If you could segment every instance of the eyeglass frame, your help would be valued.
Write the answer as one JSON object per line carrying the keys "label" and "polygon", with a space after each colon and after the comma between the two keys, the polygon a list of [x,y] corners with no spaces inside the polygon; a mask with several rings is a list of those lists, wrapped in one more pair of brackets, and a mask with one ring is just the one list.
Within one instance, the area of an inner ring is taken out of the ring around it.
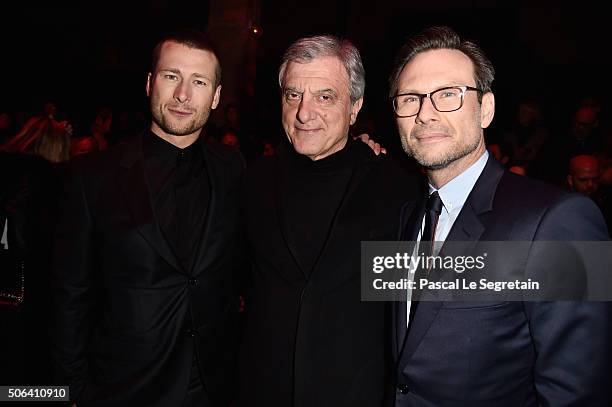
{"label": "eyeglass frame", "polygon": [[[466,85],[458,85],[454,86],[449,86],[437,89],[428,93],[424,94],[410,92],[398,94],[390,97],[392,104],[393,110],[396,116],[400,118],[406,118],[410,117],[417,116],[422,108],[424,98],[429,98],[432,105],[436,111],[443,113],[451,112],[456,111],[461,109],[464,103],[465,93],[469,90],[484,93],[482,89]],[[461,90],[461,95],[460,104],[458,108],[451,110],[439,110],[431,97],[431,95],[437,92],[448,89],[457,89],[457,88]],[[396,108],[396,97],[411,95],[419,97],[419,108],[415,114],[405,116],[401,116],[397,113]]]}

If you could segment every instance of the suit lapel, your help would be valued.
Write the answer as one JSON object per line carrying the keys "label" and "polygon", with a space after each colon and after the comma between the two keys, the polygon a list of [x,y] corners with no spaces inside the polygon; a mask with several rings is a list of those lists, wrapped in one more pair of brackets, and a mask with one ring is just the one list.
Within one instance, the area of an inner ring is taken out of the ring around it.
{"label": "suit lapel", "polygon": [[[478,213],[474,208],[471,202],[467,200],[451,229],[439,253],[441,257],[449,256],[453,257],[457,256],[466,255],[472,252],[478,241],[485,230]],[[439,269],[434,269],[429,276],[429,281],[450,280],[454,279],[452,273],[444,273]]]}
{"label": "suit lapel", "polygon": [[[439,254],[441,256],[451,256],[464,255],[470,252],[473,247],[484,231],[484,227],[470,204],[469,205],[469,197],[465,204],[455,222]],[[443,303],[440,301],[426,301],[422,300],[418,305],[418,309],[413,316],[414,320],[411,323],[408,331],[404,328],[401,332],[407,332],[403,351],[400,357],[402,367],[406,364],[420,343],[438,314]],[[427,277],[431,281],[436,281],[448,277],[445,275],[441,275],[439,270],[435,270]],[[404,302],[404,317],[406,312]],[[451,246],[446,242],[453,242]]]}
{"label": "suit lapel", "polygon": [[282,170],[280,161],[282,157],[275,157],[275,167],[273,184],[274,204],[277,216],[277,220],[282,237],[296,266],[303,276],[306,281],[309,276],[302,262],[301,262],[297,247],[289,230],[288,220],[284,209],[280,191],[282,180],[281,178],[284,172]]}
{"label": "suit lapel", "polygon": [[[422,301],[419,305],[418,312],[415,312],[410,323],[410,330],[406,329],[407,306],[406,301],[398,303],[398,318],[402,318],[396,321],[396,336],[398,339],[398,344],[403,344],[400,348],[399,357],[401,366],[405,365],[406,361],[411,357],[418,345],[435,319],[442,304],[441,302],[427,301]],[[424,194],[418,205],[409,218],[405,232],[406,237],[413,241],[417,239],[422,223],[425,212],[425,206],[427,193]],[[412,254],[414,249],[414,245],[411,246],[408,253]]]}
{"label": "suit lapel", "polygon": [[298,249],[289,230],[288,220],[283,208],[283,204],[280,191],[281,179],[283,172],[278,158],[277,157],[274,184],[274,202],[278,219],[280,230],[286,245],[296,265],[306,280],[310,279],[314,272],[318,267],[320,260],[325,252],[338,220],[339,215],[342,211],[350,197],[355,191],[360,184],[361,180],[366,176],[370,169],[368,165],[358,165],[352,171],[345,189],[342,195],[340,202],[332,217],[329,229],[326,235],[325,241],[311,269],[308,271],[301,261]]}
{"label": "suit lapel", "polygon": [[[328,248],[330,242],[335,231],[342,213],[348,202],[350,202],[352,196],[361,184],[362,180],[367,176],[371,169],[368,161],[364,164],[358,163],[353,168],[347,184],[339,204],[333,216],[322,248],[310,272],[310,277],[312,277],[320,267],[319,267],[321,260],[324,256]],[[331,276],[327,276],[331,279],[340,279],[344,278],[344,275],[335,273]],[[331,283],[329,279],[327,281]]]}
{"label": "suit lapel", "polygon": [[[469,195],[462,209],[454,223],[440,251],[440,256],[449,256],[464,255],[471,251],[487,228],[482,222],[481,216],[492,210],[496,189],[503,172],[503,167],[490,155],[486,165]],[[422,301],[415,315],[400,355],[400,366],[405,366],[423,338],[436,317],[443,303],[439,301]],[[444,276],[436,275],[430,275],[431,280],[439,279]],[[396,320],[397,329],[401,329],[401,324]],[[451,247],[445,242],[454,242]],[[423,213],[421,212],[419,219],[422,219]]]}
{"label": "suit lapel", "polygon": [[144,159],[142,149],[142,137],[145,136],[141,134],[138,138],[127,146],[121,161],[121,166],[124,170],[118,178],[119,187],[125,197],[127,206],[132,216],[134,226],[143,237],[167,263],[181,272],[186,272],[183,268],[170,247],[161,230],[152,205],[152,200],[149,186],[145,176]]}
{"label": "suit lapel", "polygon": [[[420,200],[408,201],[402,208],[398,232],[399,240],[407,242],[415,242],[421,225],[425,207],[425,200],[421,199]],[[395,355],[399,356],[403,348],[406,336],[407,306],[406,297],[407,293],[401,289],[396,292],[398,296],[394,302],[392,308],[392,316],[395,327],[395,335],[394,339],[395,345]],[[414,243],[398,249],[411,254],[414,249]]]}
{"label": "suit lapel", "polygon": [[448,255],[452,256],[469,253],[485,231],[485,226],[482,222],[482,216],[486,213],[492,210],[495,193],[503,172],[503,167],[490,155],[484,169],[467,198],[465,203],[462,209],[449,232],[445,242],[462,242],[466,244],[453,243],[452,248],[448,245],[444,244],[440,251],[444,255]]}
{"label": "suit lapel", "polygon": [[208,263],[214,257],[206,255],[210,253],[209,249],[204,252],[205,248],[209,248],[214,237],[216,222],[223,221],[221,217],[215,216],[218,207],[219,195],[223,189],[219,184],[222,178],[217,172],[217,166],[213,164],[217,158],[206,149],[206,144],[202,142],[203,155],[207,172],[208,179],[210,187],[210,200],[207,211],[204,229],[199,236],[195,259],[192,263],[191,271],[199,270],[203,270],[209,267]]}

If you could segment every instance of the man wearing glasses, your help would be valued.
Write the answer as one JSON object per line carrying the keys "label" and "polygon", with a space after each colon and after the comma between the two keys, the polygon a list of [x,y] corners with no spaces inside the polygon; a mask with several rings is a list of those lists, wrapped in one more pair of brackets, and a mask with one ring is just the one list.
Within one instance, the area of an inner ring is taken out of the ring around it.
{"label": "man wearing glasses", "polygon": [[[495,102],[491,87],[495,69],[475,43],[462,40],[448,27],[433,27],[412,38],[401,50],[391,80],[391,96],[403,148],[427,170],[430,197],[407,202],[402,222],[404,241],[559,241],[608,240],[602,215],[591,201],[530,179],[509,174],[486,150],[483,131],[494,118]],[[607,304],[602,302],[475,302],[411,301],[394,303],[392,334],[396,367],[395,406],[402,406],[591,406],[608,405],[605,399],[609,340]]]}

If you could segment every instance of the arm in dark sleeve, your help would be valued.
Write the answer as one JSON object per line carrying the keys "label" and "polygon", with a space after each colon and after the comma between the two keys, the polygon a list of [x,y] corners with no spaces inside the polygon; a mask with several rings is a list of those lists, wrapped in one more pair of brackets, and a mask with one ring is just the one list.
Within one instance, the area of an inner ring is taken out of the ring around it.
{"label": "arm in dark sleeve", "polygon": [[[534,374],[536,387],[540,400],[539,404],[545,406],[609,406],[610,346],[611,341],[610,334],[611,308],[608,302],[569,301],[542,301],[540,302],[526,302],[525,307],[536,352],[536,361]],[[588,241],[607,240],[607,230],[601,214],[593,202],[585,197],[569,195],[549,209],[538,228],[535,240],[544,241]],[[535,265],[543,259],[530,259]]]}
{"label": "arm in dark sleeve", "polygon": [[55,235],[52,280],[52,297],[51,334],[52,356],[58,384],[70,385],[70,395],[72,400],[78,399],[86,384],[88,367],[87,358],[87,351],[90,333],[94,318],[92,314],[95,298],[93,287],[94,265],[92,224],[85,193],[83,179],[77,168],[73,167],[67,177],[63,196],[60,202],[60,215]]}

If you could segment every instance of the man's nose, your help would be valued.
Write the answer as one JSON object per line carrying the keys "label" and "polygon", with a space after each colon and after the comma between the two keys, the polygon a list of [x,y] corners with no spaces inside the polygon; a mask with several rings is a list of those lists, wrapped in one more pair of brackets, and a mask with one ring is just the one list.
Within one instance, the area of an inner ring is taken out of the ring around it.
{"label": "man's nose", "polygon": [[308,100],[303,96],[298,107],[297,114],[297,118],[301,123],[305,123],[313,119],[315,116],[314,106],[313,106],[311,101]]}
{"label": "man's nose", "polygon": [[183,81],[181,81],[177,86],[175,89],[174,95],[174,99],[181,103],[184,103],[190,100],[191,94],[190,87],[189,87],[187,82]]}
{"label": "man's nose", "polygon": [[438,116],[438,112],[435,108],[432,101],[429,97],[423,97],[415,120],[421,123],[426,123],[432,120],[436,120]]}

